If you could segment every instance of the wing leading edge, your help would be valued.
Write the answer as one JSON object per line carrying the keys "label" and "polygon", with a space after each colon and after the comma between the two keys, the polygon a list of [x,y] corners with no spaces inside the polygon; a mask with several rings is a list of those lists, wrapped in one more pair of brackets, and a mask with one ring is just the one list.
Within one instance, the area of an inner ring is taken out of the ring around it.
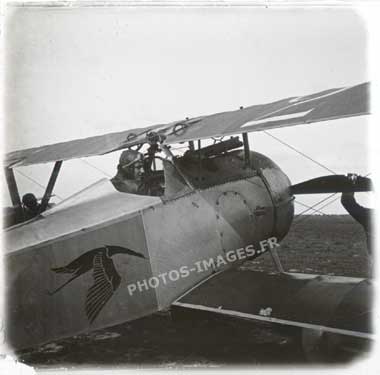
{"label": "wing leading edge", "polygon": [[230,135],[239,133],[260,131],[277,128],[318,122],[335,119],[369,114],[369,82],[350,87],[338,88],[323,91],[315,94],[298,97],[292,97],[271,103],[247,107],[242,109],[168,123],[97,136],[12,152],[7,154],[4,161],[4,166],[9,168],[91,156],[104,154],[123,149],[134,145],[148,142],[154,134],[160,134],[160,141],[169,144],[199,139]]}

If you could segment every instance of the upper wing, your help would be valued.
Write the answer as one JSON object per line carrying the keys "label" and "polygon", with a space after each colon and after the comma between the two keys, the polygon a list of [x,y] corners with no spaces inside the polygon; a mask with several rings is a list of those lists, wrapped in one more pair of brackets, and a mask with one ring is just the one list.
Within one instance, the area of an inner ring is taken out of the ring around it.
{"label": "upper wing", "polygon": [[11,168],[21,166],[44,163],[61,160],[66,160],[104,154],[114,151],[139,143],[138,139],[148,131],[156,128],[157,125],[146,128],[142,128],[113,133],[80,139],[27,149],[11,152],[6,154],[4,162],[5,166]]}
{"label": "upper wing", "polygon": [[14,167],[104,154],[139,144],[146,143],[153,132],[159,133],[164,143],[169,144],[205,138],[215,137],[246,132],[260,131],[269,129],[323,121],[333,119],[369,114],[369,82],[350,87],[331,89],[311,95],[299,97],[293,97],[271,103],[253,106],[233,111],[177,121],[172,123],[151,126],[144,128],[130,130],[34,148],[12,152],[6,155],[5,162],[5,167]]}
{"label": "upper wing", "polygon": [[185,127],[181,134],[171,134],[167,136],[166,143],[175,143],[190,140],[248,132],[260,131],[270,129],[317,122],[340,118],[369,114],[369,83],[364,83],[353,87],[332,89],[317,93],[312,95],[300,97],[294,97],[267,104],[253,106],[234,111],[221,113],[203,117],[200,121],[190,126]]}

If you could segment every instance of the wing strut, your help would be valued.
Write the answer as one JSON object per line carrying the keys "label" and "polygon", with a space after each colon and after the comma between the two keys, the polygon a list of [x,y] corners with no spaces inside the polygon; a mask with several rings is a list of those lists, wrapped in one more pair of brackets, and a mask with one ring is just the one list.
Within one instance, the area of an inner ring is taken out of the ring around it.
{"label": "wing strut", "polygon": [[16,215],[21,219],[23,216],[23,211],[20,197],[13,169],[6,167],[5,170],[5,175],[7,183],[8,188],[10,195],[13,207],[16,209]]}
{"label": "wing strut", "polygon": [[244,154],[245,166],[246,168],[250,168],[251,167],[250,158],[250,149],[249,145],[248,134],[246,133],[242,133],[244,148]]}
{"label": "wing strut", "polygon": [[[285,272],[278,254],[277,249],[277,244],[273,246],[270,243],[269,249],[273,262],[278,272],[283,274]],[[278,246],[280,246],[279,244]]]}
{"label": "wing strut", "polygon": [[57,179],[62,163],[62,161],[57,161],[55,164],[51,175],[47,186],[43,197],[41,201],[40,211],[39,212],[41,213],[46,210],[47,207],[52,194],[53,189],[55,185]]}

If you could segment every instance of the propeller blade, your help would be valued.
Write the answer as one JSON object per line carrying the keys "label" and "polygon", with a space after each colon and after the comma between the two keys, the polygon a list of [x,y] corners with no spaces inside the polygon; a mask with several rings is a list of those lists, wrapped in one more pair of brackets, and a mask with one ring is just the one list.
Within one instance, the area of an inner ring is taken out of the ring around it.
{"label": "propeller blade", "polygon": [[353,178],[343,175],[331,175],[327,176],[324,176],[305,181],[291,186],[290,188],[292,194],[309,194],[332,193],[355,192],[367,192],[373,190],[372,182],[370,178],[359,176]]}

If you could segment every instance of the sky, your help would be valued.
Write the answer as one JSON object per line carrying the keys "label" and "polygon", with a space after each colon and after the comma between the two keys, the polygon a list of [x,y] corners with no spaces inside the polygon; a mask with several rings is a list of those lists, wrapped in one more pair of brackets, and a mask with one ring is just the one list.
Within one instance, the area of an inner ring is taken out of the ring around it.
{"label": "sky", "polygon": [[[358,84],[369,80],[367,65],[367,34],[365,22],[354,10],[339,8],[334,9],[198,8],[187,9],[161,8],[113,8],[15,8],[7,10],[5,29],[5,148],[9,151],[80,138],[234,109],[255,104],[261,104],[292,96],[301,96],[331,88]],[[362,117],[329,121],[305,127],[300,126],[269,131],[274,135],[338,173],[369,174],[367,143],[368,118]],[[64,162],[55,190],[57,202],[101,178],[114,175],[119,154]],[[272,158],[295,183],[330,173],[286,147],[264,133],[254,133],[250,135],[251,148]],[[30,191],[41,197],[44,191],[38,184],[46,186],[53,164],[18,168],[16,176],[22,194]],[[299,196],[296,201],[311,205],[323,199],[324,195]],[[330,214],[345,213],[338,200],[322,211]],[[369,204],[369,194],[359,194],[360,203]],[[4,192],[4,203],[9,204],[8,192]],[[306,209],[296,203],[296,213]]]}

